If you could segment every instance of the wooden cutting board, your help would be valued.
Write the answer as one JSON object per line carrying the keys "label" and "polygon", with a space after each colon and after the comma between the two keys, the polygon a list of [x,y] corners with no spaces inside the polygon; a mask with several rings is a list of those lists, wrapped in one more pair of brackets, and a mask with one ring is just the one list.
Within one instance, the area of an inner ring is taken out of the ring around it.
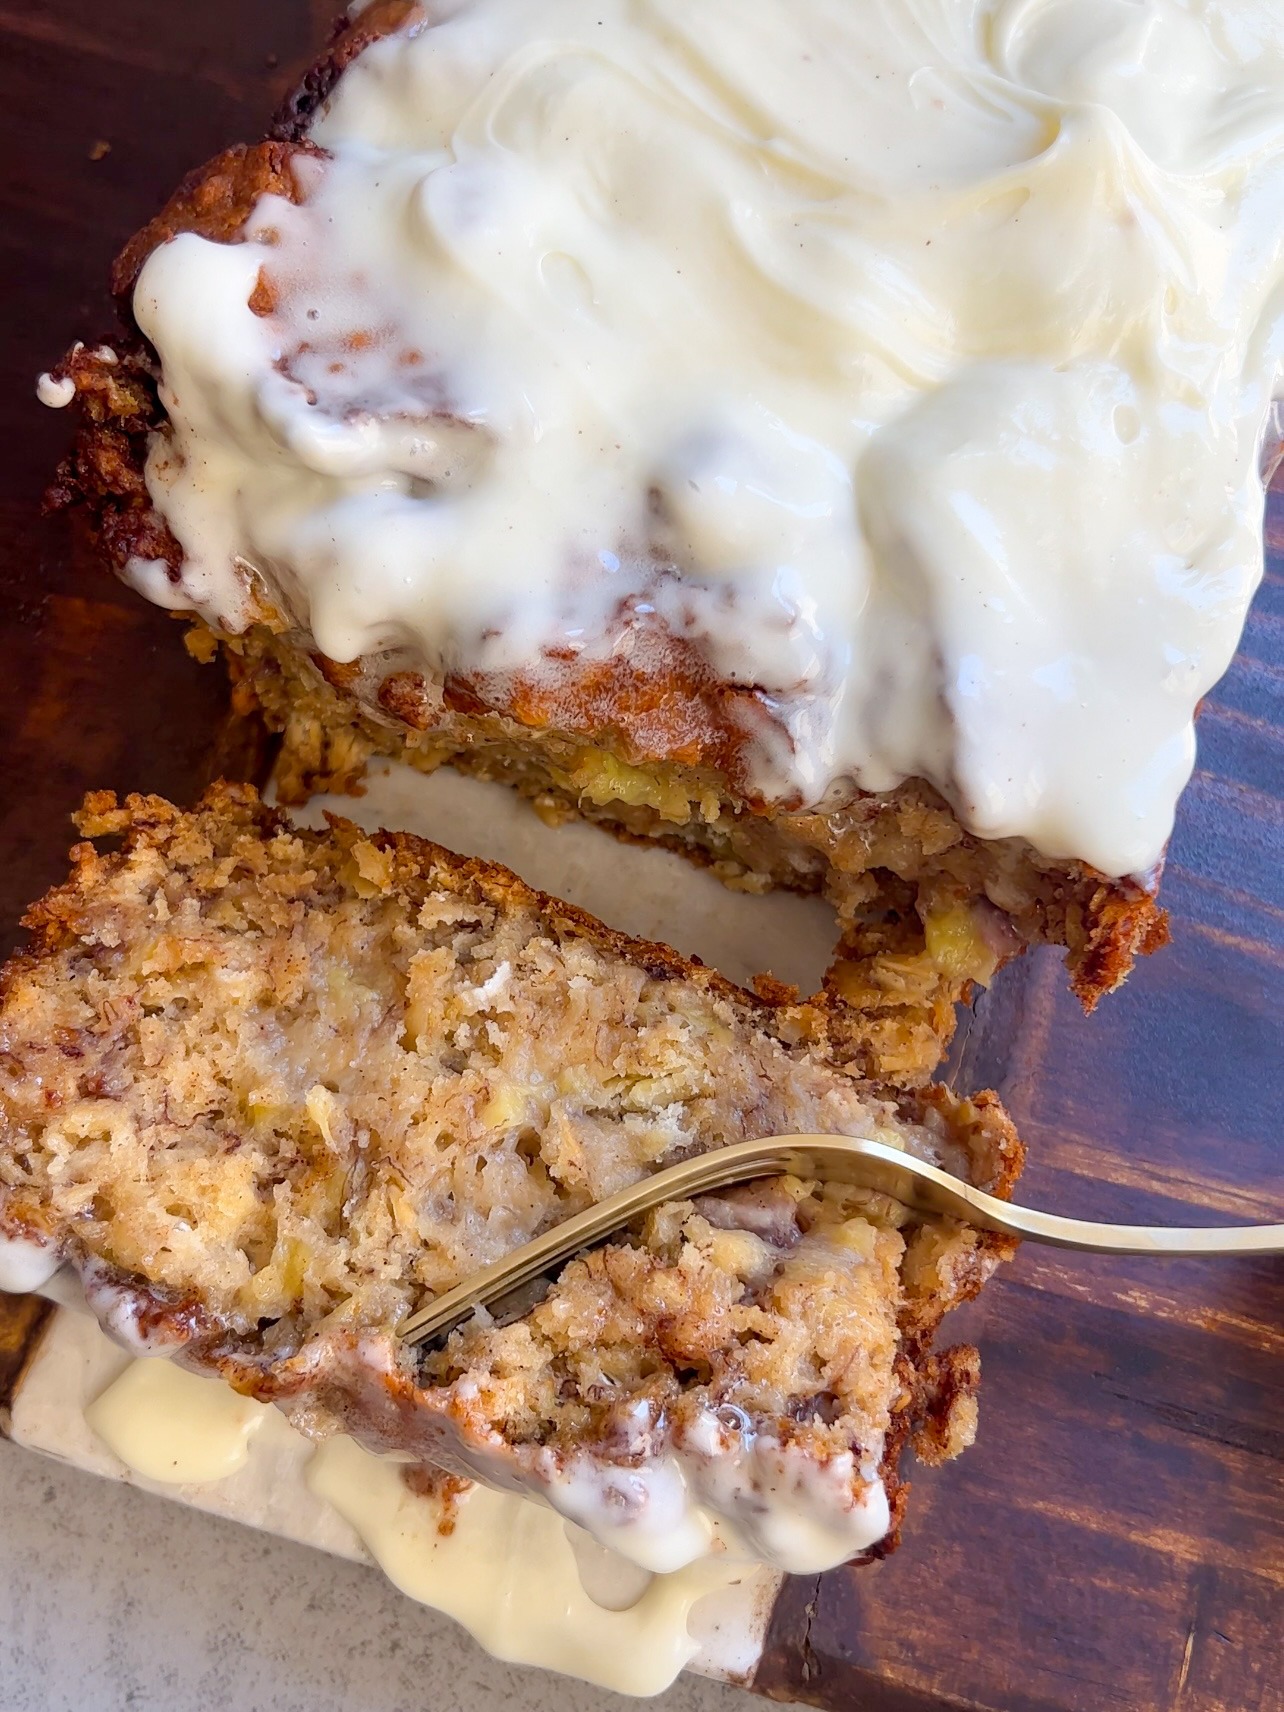
{"label": "wooden cutting board", "polygon": [[[1284,1262],[1104,1262],[1028,1250],[954,1326],[983,1348],[982,1438],[957,1465],[917,1481],[905,1548],[884,1564],[786,1584],[756,1685],[765,1694],[853,1712],[1114,1712],[1284,1712]],[[191,166],[226,143],[258,133],[280,87],[321,39],[331,5],[293,0],[0,0],[0,186],[5,292],[0,348],[0,946],[16,943],[20,909],[62,873],[71,812],[85,788],[154,789],[187,798],[214,772],[259,775],[267,757],[259,735],[229,722],[221,676],[186,659],[173,624],[108,579],[64,520],[40,520],[37,499],[63,444],[66,422],[34,404],[31,382],[73,335],[107,331],[104,280],[111,254]],[[958,1080],[1000,1088],[1031,1149],[1023,1196],[1067,1213],[1140,1221],[1284,1219],[1284,502],[1267,522],[1274,557],[1236,664],[1201,716],[1199,768],[1183,803],[1164,886],[1176,939],[1090,1020],[1078,1015],[1051,954],[1009,971],[979,1006],[959,1055]],[[40,1307],[0,1300],[0,1403],[40,1329]]]}

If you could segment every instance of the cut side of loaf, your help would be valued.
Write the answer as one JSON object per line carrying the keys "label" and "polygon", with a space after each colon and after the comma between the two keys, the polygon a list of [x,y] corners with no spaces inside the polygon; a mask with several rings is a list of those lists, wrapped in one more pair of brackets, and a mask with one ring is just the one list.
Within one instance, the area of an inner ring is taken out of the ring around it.
{"label": "cut side of loaf", "polygon": [[117,846],[79,845],[71,878],[29,912],[32,943],[0,979],[0,1235],[71,1261],[108,1327],[281,1406],[310,1434],[341,1430],[437,1469],[539,1494],[609,1544],[653,1568],[671,1568],[715,1545],[806,1571],[894,1543],[904,1501],[896,1461],[909,1435],[929,1462],[957,1453],[974,1433],[977,1360],[970,1348],[930,1353],[941,1315],[977,1290],[1010,1245],[943,1220],[921,1220],[871,1193],[786,1178],[664,1207],[565,1269],[544,1299],[507,1326],[478,1313],[439,1348],[408,1350],[394,1336],[404,1314],[571,1213],[678,1158],[756,1135],[806,1131],[876,1136],[1003,1194],[1019,1170],[1020,1146],[994,1096],[890,1091],[857,1078],[846,1065],[853,1020],[835,1000],[804,1002],[770,985],[752,995],[665,947],[627,939],[497,867],[401,834],[298,830],[245,787],[220,785],[189,813],[156,798],[89,798],[81,829]]}

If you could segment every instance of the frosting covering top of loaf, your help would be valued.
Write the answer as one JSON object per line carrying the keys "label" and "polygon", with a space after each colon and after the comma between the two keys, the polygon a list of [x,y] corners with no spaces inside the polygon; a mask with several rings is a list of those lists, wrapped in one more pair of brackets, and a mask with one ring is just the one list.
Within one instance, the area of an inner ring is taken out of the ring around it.
{"label": "frosting covering top of loaf", "polygon": [[134,313],[161,358],[168,427],[152,440],[148,488],[186,554],[177,590],[144,562],[132,567],[140,587],[233,630],[247,622],[252,571],[333,659],[401,649],[427,672],[532,673],[544,659],[600,658],[654,628],[687,642],[771,715],[755,727],[749,777],[763,796],[813,804],[842,782],[881,791],[912,775],[936,784],[969,828],[1124,875],[1156,862],[1194,759],[1194,707],[1230,663],[1262,565],[1261,449],[1284,338],[1284,12],[1269,0],[464,0],[420,13],[351,63],[313,123],[297,201],[263,196],[237,245],[182,233],[152,253],[136,286]]}

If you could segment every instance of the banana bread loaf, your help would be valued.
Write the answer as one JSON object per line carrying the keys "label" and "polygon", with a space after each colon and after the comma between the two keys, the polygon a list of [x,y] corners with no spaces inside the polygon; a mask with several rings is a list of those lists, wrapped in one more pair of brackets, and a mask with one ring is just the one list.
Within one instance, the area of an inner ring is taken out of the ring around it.
{"label": "banana bread loaf", "polygon": [[[189,176],[163,211],[124,248],[113,277],[124,330],[106,346],[77,348],[41,382],[49,403],[75,402],[84,428],[53,492],[54,503],[85,502],[111,565],[153,600],[203,619],[190,644],[203,659],[224,650],[243,706],[257,709],[286,738],[277,787],[287,802],[320,790],[356,788],[370,756],[392,756],[427,770],[445,763],[513,784],[548,818],[580,813],[623,836],[656,839],[712,867],[730,886],[823,891],[838,913],[832,988],[865,1015],[859,1067],[912,1085],[932,1072],[954,1028],[955,1006],[1030,942],[1065,946],[1073,986],[1088,1009],[1124,979],[1134,958],[1167,936],[1155,895],[1158,872],[1107,874],[1086,861],[1046,854],[1028,836],[980,836],[959,808],[944,767],[934,784],[914,773],[886,789],[858,789],[850,774],[806,784],[795,765],[830,691],[800,700],[783,680],[719,669],[716,631],[748,622],[734,592],[707,636],[682,604],[700,592],[669,510],[699,485],[696,477],[652,489],[650,537],[617,604],[607,585],[625,575],[608,543],[586,586],[602,607],[591,638],[572,611],[564,647],[536,634],[517,665],[487,666],[486,640],[427,659],[399,623],[356,653],[317,633],[321,567],[307,596],[289,554],[232,542],[223,567],[194,514],[172,499],[174,483],[195,458],[218,479],[207,437],[177,426],[175,397],[226,426],[240,408],[217,403],[213,369],[167,374],[164,352],[139,329],[139,280],[179,247],[205,241],[208,256],[259,253],[238,303],[273,343],[265,389],[297,389],[325,442],[307,448],[264,393],[263,418],[277,424],[252,457],[266,484],[297,480],[280,451],[322,471],[343,434],[395,437],[408,471],[405,498],[432,506],[494,457],[504,438],[468,414],[450,375],[412,341],[395,356],[386,325],[330,326],[332,301],[352,288],[338,260],[305,249],[317,303],[303,320],[299,282],[279,254],[290,209],[305,211],[333,165],[324,124],[348,77],[385,78],[383,100],[410,99],[418,39],[438,26],[408,0],[376,0],[344,24],[265,142],[234,148]],[[210,303],[235,309],[239,285],[211,282]],[[387,348],[376,378],[355,371],[361,351]],[[236,597],[213,591],[235,566]],[[363,613],[372,597],[352,591],[342,599]],[[422,101],[451,98],[428,79]],[[471,577],[454,569],[447,581],[467,592]]]}

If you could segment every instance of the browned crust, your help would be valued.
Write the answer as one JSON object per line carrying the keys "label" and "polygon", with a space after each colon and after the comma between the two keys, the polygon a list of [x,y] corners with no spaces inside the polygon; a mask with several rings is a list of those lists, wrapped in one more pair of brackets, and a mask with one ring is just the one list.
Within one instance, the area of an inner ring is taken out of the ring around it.
{"label": "browned crust", "polygon": [[1149,955],[1169,944],[1171,937],[1168,912],[1159,907],[1154,896],[1134,882],[1111,882],[1084,870],[1084,881],[1074,902],[1075,919],[1071,931],[1076,933],[1081,949],[1071,966],[1071,985],[1089,1015],[1102,997],[1118,988],[1128,975],[1137,956]]}
{"label": "browned crust", "polygon": [[[445,680],[444,703],[450,711],[475,716],[496,713],[531,731],[573,732],[617,754],[633,766],[660,763],[685,767],[728,780],[739,803],[757,810],[767,806],[749,787],[745,754],[756,728],[766,727],[769,717],[759,687],[733,684],[717,677],[697,648],[632,615],[619,615],[619,648],[608,659],[588,661],[547,657],[540,662],[539,676],[518,674],[503,679],[456,675]],[[421,696],[425,687],[421,675],[402,673],[402,678],[417,678]]]}
{"label": "browned crust", "polygon": [[307,142],[274,141],[235,145],[188,174],[160,212],[127,243],[112,265],[111,289],[128,314],[128,302],[143,266],[152,252],[179,233],[192,233],[220,244],[240,241],[245,224],[261,196],[271,193],[297,203],[300,193],[292,163],[301,155],[322,156],[322,151]]}
{"label": "browned crust", "polygon": [[[419,734],[456,745],[450,764],[497,775],[486,753],[495,740],[528,731],[533,739],[607,748],[631,764],[677,766],[685,770],[695,792],[710,790],[723,800],[724,813],[765,815],[820,852],[830,835],[825,815],[755,801],[733,784],[739,754],[726,753],[743,740],[750,695],[731,686],[715,684],[694,651],[657,642],[644,671],[628,656],[551,675],[548,685],[491,682],[484,696],[473,682],[447,681],[443,708],[420,673],[402,669],[387,671],[376,660],[339,663],[313,651],[306,659],[335,700],[316,709],[332,735],[346,729],[352,739],[344,762],[298,780],[298,801],[317,791],[356,789],[367,753],[416,757]],[[1021,940],[1044,940],[1066,946],[1072,987],[1087,1011],[1123,981],[1137,956],[1156,950],[1168,940],[1167,916],[1156,900],[1152,881],[1111,880],[1077,862],[1048,862],[1026,846],[1025,857],[1045,894],[1036,912],[1015,923]],[[282,727],[282,705],[304,688],[288,684],[296,648],[290,638],[251,637],[228,650],[228,663],[247,710],[257,707],[276,728]],[[987,845],[961,827],[940,794],[922,780],[910,780],[880,797],[857,793],[841,812],[857,843],[879,843],[885,823],[925,814],[950,818],[957,852],[982,852]],[[697,842],[655,829],[645,835],[696,861],[709,860]],[[811,873],[775,883],[813,891],[823,884],[824,857]],[[364,710],[367,695],[397,724],[377,723]],[[628,827],[607,821],[608,831],[628,839]]]}
{"label": "browned crust", "polygon": [[54,369],[54,376],[74,382],[81,421],[71,453],[63,460],[44,498],[47,510],[83,505],[91,518],[98,544],[112,570],[121,575],[132,556],[165,561],[175,582],[183,561],[182,549],[162,517],[152,508],[144,477],[147,437],[161,417],[152,365],[141,351],[120,345],[119,351],[108,346],[90,351],[78,343]]}

